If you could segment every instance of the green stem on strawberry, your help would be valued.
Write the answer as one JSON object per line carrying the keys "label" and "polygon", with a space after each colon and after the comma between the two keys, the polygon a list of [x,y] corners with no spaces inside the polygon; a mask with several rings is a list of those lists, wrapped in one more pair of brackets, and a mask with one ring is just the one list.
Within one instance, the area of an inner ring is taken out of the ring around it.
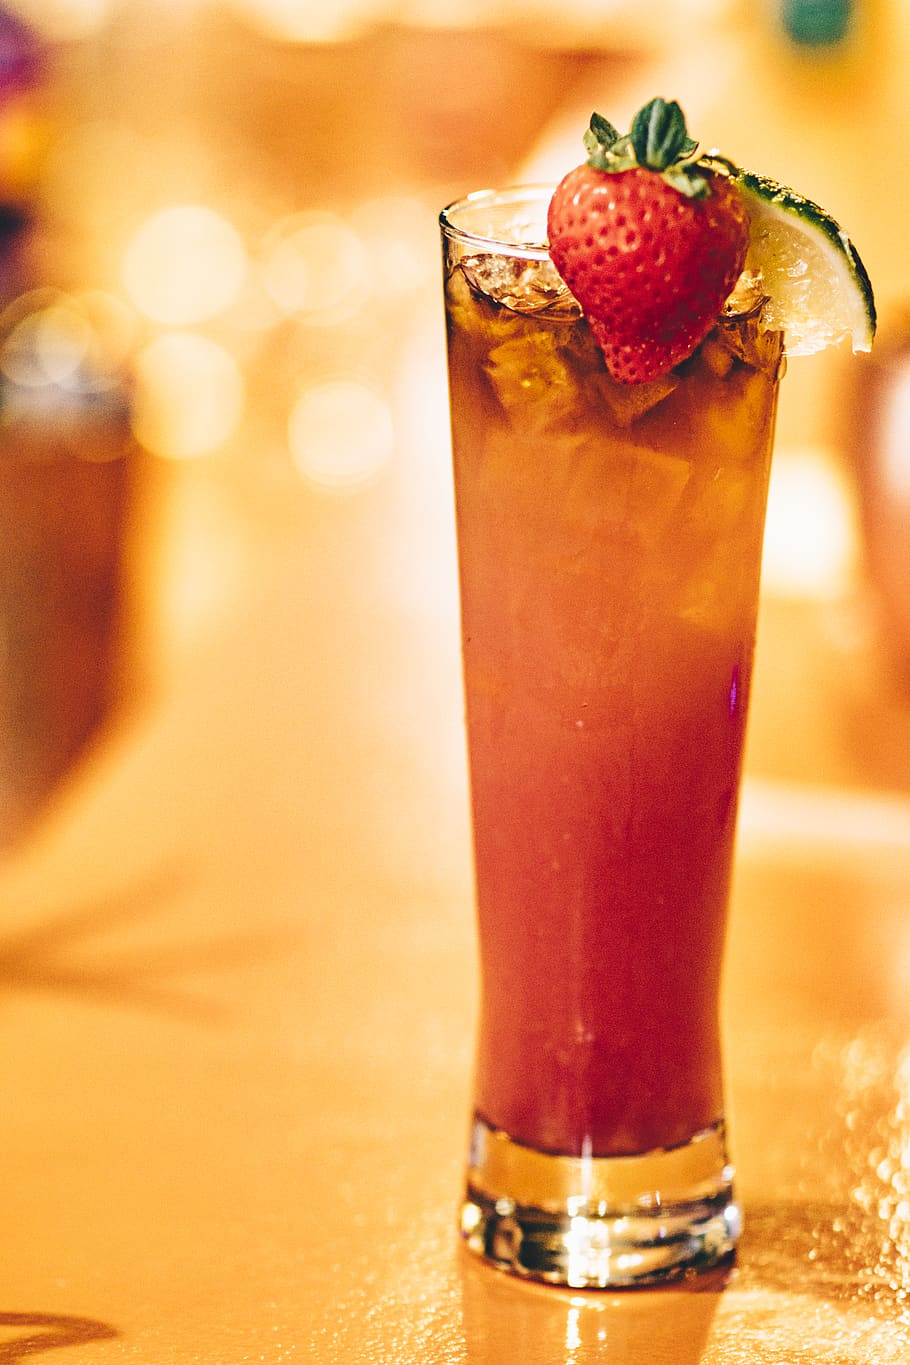
{"label": "green stem on strawberry", "polygon": [[591,116],[589,128],[584,136],[584,144],[588,154],[588,165],[595,169],[616,174],[637,166],[658,172],[667,183],[689,198],[704,198],[710,191],[709,181],[692,158],[699,144],[689,136],[684,113],[677,102],[656,97],[643,106],[634,117],[629,134],[623,135],[606,119],[596,112]]}
{"label": "green stem on strawberry", "polygon": [[681,158],[690,157],[697,147],[697,142],[688,135],[685,117],[677,101],[667,102],[657,97],[642,107],[635,116],[630,131],[631,140],[640,163],[656,170],[664,170]]}

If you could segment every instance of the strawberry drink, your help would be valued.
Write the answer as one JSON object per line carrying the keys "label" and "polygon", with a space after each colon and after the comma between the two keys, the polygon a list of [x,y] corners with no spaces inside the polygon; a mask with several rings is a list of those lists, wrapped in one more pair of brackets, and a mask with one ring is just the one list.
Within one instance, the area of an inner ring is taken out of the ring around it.
{"label": "strawberry drink", "polygon": [[472,195],[442,214],[464,670],[482,984],[471,1149],[461,1229],[470,1249],[520,1275],[581,1287],[648,1283],[729,1258],[740,1223],[726,1147],[718,1017],[718,995],[756,617],[763,527],[784,327],[770,324],[756,223],[771,235],[753,189],[720,157],[697,158],[679,106],[656,99],[640,112],[625,139],[596,114],[586,139],[590,159],[555,188]]}

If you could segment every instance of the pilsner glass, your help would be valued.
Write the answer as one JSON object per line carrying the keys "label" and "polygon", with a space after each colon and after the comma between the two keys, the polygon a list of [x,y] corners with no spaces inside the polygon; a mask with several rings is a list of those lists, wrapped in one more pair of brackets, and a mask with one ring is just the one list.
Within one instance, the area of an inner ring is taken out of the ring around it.
{"label": "pilsner glass", "polygon": [[745,723],[754,644],[762,539],[778,379],[782,370],[782,339],[759,328],[754,294],[726,313],[693,357],[664,378],[638,387],[617,385],[543,246],[549,188],[474,194],[442,212],[451,415],[481,982],[473,1120],[461,1230],[471,1250],[518,1274],[580,1288],[654,1282],[729,1258],[740,1227],[725,1136],[718,997]]}

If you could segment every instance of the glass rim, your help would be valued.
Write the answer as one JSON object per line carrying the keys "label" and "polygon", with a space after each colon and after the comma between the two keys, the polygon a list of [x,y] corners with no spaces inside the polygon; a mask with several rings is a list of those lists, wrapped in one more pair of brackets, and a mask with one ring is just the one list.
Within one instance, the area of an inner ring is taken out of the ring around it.
{"label": "glass rim", "polygon": [[530,260],[550,259],[545,233],[542,241],[536,241],[519,238],[516,234],[473,231],[457,223],[456,216],[486,206],[507,206],[511,204],[549,202],[556,186],[542,183],[531,183],[508,186],[501,189],[481,189],[463,196],[444,207],[439,214],[439,226],[446,237],[463,245],[478,250],[511,254]]}

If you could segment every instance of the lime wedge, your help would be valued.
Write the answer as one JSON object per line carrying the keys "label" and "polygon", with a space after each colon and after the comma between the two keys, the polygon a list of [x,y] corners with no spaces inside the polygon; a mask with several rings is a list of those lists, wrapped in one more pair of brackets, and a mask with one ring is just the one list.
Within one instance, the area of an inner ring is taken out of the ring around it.
{"label": "lime wedge", "polygon": [[765,291],[770,300],[764,316],[766,326],[783,332],[788,355],[810,355],[849,338],[854,352],[870,350],[876,327],[876,312],[872,288],[865,267],[846,233],[826,211],[797,193],[765,177],[737,168],[733,174],[746,200],[751,218],[751,238],[747,267],[761,270]]}

